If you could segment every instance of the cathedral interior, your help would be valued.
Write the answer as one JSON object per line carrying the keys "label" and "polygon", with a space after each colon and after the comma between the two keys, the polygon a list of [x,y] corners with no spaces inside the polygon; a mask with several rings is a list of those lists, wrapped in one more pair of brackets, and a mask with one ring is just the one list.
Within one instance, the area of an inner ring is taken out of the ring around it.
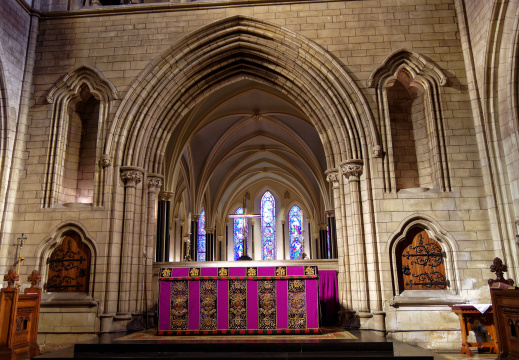
{"label": "cathedral interior", "polygon": [[74,343],[152,322],[157,311],[159,269],[244,266],[239,257],[248,256],[250,267],[307,265],[337,273],[339,305],[335,322],[342,326],[370,331],[430,349],[458,349],[460,341],[459,320],[448,305],[490,303],[488,280],[494,276],[489,267],[497,256],[508,266],[507,277],[518,280],[519,186],[519,0],[1,0],[0,9],[0,274],[17,267],[21,280],[38,269],[43,290],[38,333],[38,343]]}

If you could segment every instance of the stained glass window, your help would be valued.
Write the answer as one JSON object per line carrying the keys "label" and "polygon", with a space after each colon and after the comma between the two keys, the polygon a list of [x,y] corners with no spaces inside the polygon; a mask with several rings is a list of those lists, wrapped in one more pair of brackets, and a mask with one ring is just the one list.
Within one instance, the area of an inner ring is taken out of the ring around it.
{"label": "stained glass window", "polygon": [[198,247],[197,251],[198,257],[197,261],[205,261],[206,259],[206,249],[205,216],[205,210],[202,210],[199,217],[198,224],[198,229],[197,242]]}
{"label": "stained glass window", "polygon": [[289,226],[290,255],[291,260],[300,259],[302,254],[303,249],[302,240],[302,210],[296,205],[294,205],[289,212],[288,220]]}
{"label": "stained glass window", "polygon": [[[238,260],[243,254],[243,237],[245,232],[246,239],[248,239],[248,231],[247,222],[242,218],[234,218],[233,234],[234,244],[234,260]],[[243,208],[239,207],[234,214],[243,214],[244,212]]]}
{"label": "stained glass window", "polygon": [[329,227],[327,227],[327,259],[331,259],[331,239],[330,234]]}
{"label": "stained glass window", "polygon": [[275,200],[273,196],[270,191],[266,191],[261,199],[261,234],[262,256],[262,260],[276,260],[276,240],[275,217]]}

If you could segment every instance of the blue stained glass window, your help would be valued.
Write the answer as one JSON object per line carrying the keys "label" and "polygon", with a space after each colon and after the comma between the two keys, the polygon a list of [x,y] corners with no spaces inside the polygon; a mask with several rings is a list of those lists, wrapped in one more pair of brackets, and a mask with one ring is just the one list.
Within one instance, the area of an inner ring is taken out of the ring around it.
{"label": "blue stained glass window", "polygon": [[[248,239],[248,231],[247,222],[242,218],[234,218],[233,234],[234,244],[234,260],[238,260],[243,254],[243,237],[245,232],[246,239]],[[235,212],[236,215],[244,213],[243,207],[239,207]]]}
{"label": "blue stained glass window", "polygon": [[197,242],[198,247],[197,251],[198,257],[197,261],[205,261],[206,259],[206,249],[205,216],[205,210],[202,210],[198,222],[198,227]]}
{"label": "blue stained glass window", "polygon": [[328,255],[327,259],[331,259],[331,241],[329,227],[327,227],[327,251]]}
{"label": "blue stained glass window", "polygon": [[294,205],[289,212],[288,220],[289,226],[290,253],[291,260],[300,259],[302,254],[303,249],[302,240],[302,210],[296,205]]}
{"label": "blue stained glass window", "polygon": [[276,240],[275,217],[275,200],[273,196],[270,191],[266,191],[261,199],[261,234],[262,256],[262,260],[276,260]]}

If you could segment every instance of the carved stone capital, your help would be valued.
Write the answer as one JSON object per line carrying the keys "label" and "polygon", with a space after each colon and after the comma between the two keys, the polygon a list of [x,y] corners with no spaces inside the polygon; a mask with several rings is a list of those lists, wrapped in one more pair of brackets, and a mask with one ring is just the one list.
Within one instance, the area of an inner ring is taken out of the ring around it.
{"label": "carved stone capital", "polygon": [[132,186],[135,187],[142,181],[143,173],[142,171],[136,168],[132,168],[128,167],[129,168],[122,168],[121,171],[121,178],[123,182],[124,182],[126,187]]}
{"label": "carved stone capital", "polygon": [[163,176],[159,174],[148,174],[147,177],[147,186],[150,191],[153,191],[158,190],[162,187],[163,183]]}
{"label": "carved stone capital", "polygon": [[159,199],[165,201],[171,201],[174,197],[174,192],[161,191],[159,195]]}
{"label": "carved stone capital", "polygon": [[100,160],[100,163],[103,169],[107,168],[107,167],[111,166],[111,157],[108,155],[103,155]]}
{"label": "carved stone capital", "polygon": [[325,171],[326,179],[327,181],[331,183],[335,183],[339,181],[339,172],[337,168],[333,168]]}
{"label": "carved stone capital", "polygon": [[325,213],[327,216],[328,217],[334,217],[335,215],[335,210],[329,210],[325,211]]}
{"label": "carved stone capital", "polygon": [[353,160],[348,160],[340,164],[341,170],[343,175],[351,182],[358,182],[360,179],[360,177],[363,173],[363,161],[359,159],[351,159]]}

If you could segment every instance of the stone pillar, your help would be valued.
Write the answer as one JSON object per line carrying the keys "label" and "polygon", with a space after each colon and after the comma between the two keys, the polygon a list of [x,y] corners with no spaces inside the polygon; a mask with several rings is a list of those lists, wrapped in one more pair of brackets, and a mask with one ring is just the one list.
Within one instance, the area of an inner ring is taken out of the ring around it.
{"label": "stone pillar", "polygon": [[369,313],[367,273],[362,215],[360,190],[360,177],[363,173],[363,161],[355,159],[353,160],[348,160],[340,164],[342,172],[345,178],[348,179],[350,200],[351,204],[352,228],[352,232],[353,246],[355,253],[353,254],[354,260],[353,262],[354,266],[350,268],[351,272],[355,275],[357,300],[358,311],[361,313]]}
{"label": "stone pillar", "polygon": [[219,235],[216,236],[217,241],[216,260],[219,261],[226,261],[226,260],[223,255],[224,255],[226,250],[223,245],[224,243],[223,241],[225,236]]}
{"label": "stone pillar", "polygon": [[199,219],[200,215],[194,215],[192,216],[191,225],[191,231],[190,229],[191,237],[190,235],[191,241],[191,257],[193,261],[198,261],[198,229]]}
{"label": "stone pillar", "polygon": [[132,275],[132,257],[135,214],[135,205],[136,189],[138,185],[142,180],[143,170],[136,167],[121,167],[121,178],[125,185],[124,220],[121,251],[121,273],[119,287],[120,292],[119,297],[117,315],[130,316],[130,298]]}
{"label": "stone pillar", "polygon": [[339,169],[335,168],[326,170],[327,181],[332,185],[333,202],[335,209],[337,233],[337,249],[339,273],[338,275],[339,295],[339,299],[342,310],[352,310],[352,298],[351,289],[350,266],[349,259],[348,242],[346,228],[346,213],[342,211],[342,202],[340,190],[340,178]]}
{"label": "stone pillar", "polygon": [[156,204],[157,200],[157,196],[163,184],[163,176],[159,174],[148,174],[147,179],[148,194],[147,205],[147,228],[145,250],[145,265],[146,267],[144,272],[146,277],[145,281],[146,285],[145,290],[145,310],[153,306],[152,301],[151,290],[153,285],[152,280],[153,271],[152,267],[153,263],[154,252],[157,221]]}

